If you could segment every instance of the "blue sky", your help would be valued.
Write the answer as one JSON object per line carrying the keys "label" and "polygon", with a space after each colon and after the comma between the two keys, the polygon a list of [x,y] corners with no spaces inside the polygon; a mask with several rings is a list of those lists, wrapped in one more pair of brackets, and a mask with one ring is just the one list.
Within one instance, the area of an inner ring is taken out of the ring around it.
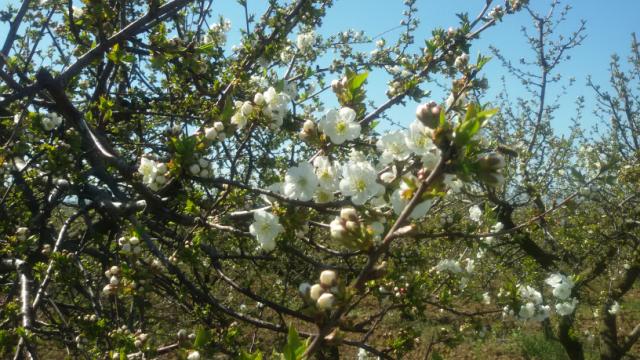
{"label": "blue sky", "polygon": [[[640,6],[640,0],[565,0],[562,4],[570,4],[573,8],[560,31],[569,31],[577,28],[580,18],[587,21],[587,38],[582,46],[571,51],[572,59],[559,69],[564,78],[574,77],[576,82],[563,99],[563,105],[557,115],[555,126],[560,131],[566,131],[573,112],[575,99],[582,94],[587,99],[586,124],[592,124],[595,120],[591,114],[593,94],[585,85],[587,75],[592,75],[596,83],[606,85],[608,78],[608,67],[611,54],[615,52],[625,56],[628,52],[631,32],[639,32],[638,17]],[[330,9],[319,34],[326,35],[349,29],[363,30],[369,35],[375,35],[398,26],[405,8],[402,0],[336,0],[334,7]],[[501,49],[506,57],[517,62],[520,57],[532,57],[520,32],[521,26],[531,24],[528,15],[523,12],[518,14],[505,17],[503,22],[485,32],[480,40],[475,42],[471,50],[472,60],[477,53],[489,54],[489,44]],[[421,44],[421,38],[428,38],[434,27],[448,27],[457,25],[456,13],[466,11],[473,16],[483,6],[484,0],[417,0],[418,16],[421,22],[415,38]],[[484,72],[492,88],[490,95],[501,87],[501,76],[507,76],[507,86],[511,95],[522,94],[521,85],[509,77],[495,58],[485,68]],[[214,0],[214,11],[230,18],[235,28],[244,25],[244,13],[235,0]],[[378,104],[385,102],[386,78],[372,74],[367,85],[368,94]],[[405,124],[413,120],[415,105],[393,108],[389,113],[393,119]],[[259,15],[267,5],[265,0],[248,0],[249,8]],[[535,9],[547,9],[550,0],[530,0]],[[386,39],[391,40],[400,34],[400,29],[384,34]],[[0,8],[5,8],[7,3],[20,4],[15,0],[0,0]],[[233,33],[229,37],[229,44],[235,43],[239,37]],[[7,26],[4,22],[0,27],[0,34],[6,33]],[[295,40],[295,33],[290,37]],[[554,87],[550,94],[554,95]]]}
{"label": "blue sky", "polygon": [[[577,28],[581,19],[587,21],[586,38],[583,45],[570,51],[572,58],[558,69],[565,79],[574,77],[576,82],[562,99],[562,106],[558,112],[554,125],[559,131],[564,132],[568,129],[578,96],[585,96],[587,109],[584,113],[583,121],[588,128],[595,120],[593,114],[593,93],[585,85],[587,76],[591,75],[596,83],[607,85],[610,56],[615,52],[623,56],[628,54],[632,32],[639,32],[640,0],[564,0],[561,5],[572,5],[568,18],[558,30],[566,35]],[[336,0],[335,4],[328,12],[319,33],[325,35],[349,29],[362,30],[372,36],[398,26],[403,18],[403,0]],[[493,45],[501,49],[504,55],[515,62],[522,57],[531,58],[532,54],[520,32],[521,27],[532,23],[526,11],[514,15],[506,16],[502,22],[484,32],[481,38],[471,47],[472,60],[479,53],[490,55],[489,46]],[[433,28],[454,26],[458,24],[455,13],[468,12],[472,17],[480,10],[485,1],[479,0],[418,0],[416,5],[421,23],[416,34],[416,40],[419,45],[422,38],[428,38]],[[522,86],[506,73],[497,59],[493,59],[483,70],[491,86],[487,101],[501,88],[501,77],[506,76],[507,89],[512,96],[523,95]],[[386,78],[371,74],[367,88],[368,94],[378,105],[385,101]],[[231,18],[234,24],[242,25],[244,20],[234,0],[218,1],[220,12]],[[389,113],[394,120],[406,124],[414,119],[415,105],[409,105],[404,108],[395,106]],[[551,0],[531,0],[532,8],[546,13]],[[259,12],[264,6],[262,1],[248,0],[249,6]],[[397,29],[383,36],[389,40],[398,36],[401,30]],[[550,89],[551,98],[561,89],[556,86]]]}

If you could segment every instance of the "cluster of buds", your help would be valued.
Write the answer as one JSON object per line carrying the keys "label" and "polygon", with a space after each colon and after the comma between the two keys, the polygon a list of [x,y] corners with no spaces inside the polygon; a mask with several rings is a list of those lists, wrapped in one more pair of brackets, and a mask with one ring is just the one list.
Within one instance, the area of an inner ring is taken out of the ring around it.
{"label": "cluster of buds", "polygon": [[140,241],[139,237],[133,236],[128,238],[123,236],[118,239],[118,243],[121,248],[121,252],[127,254],[132,254],[137,255],[141,252]]}
{"label": "cluster of buds", "polygon": [[334,305],[336,297],[335,295],[338,291],[337,285],[338,281],[336,273],[331,270],[325,270],[321,272],[319,279],[319,283],[312,285],[308,283],[302,283],[299,287],[299,291],[305,300],[309,300],[313,302],[317,308],[323,311],[330,310]]}
{"label": "cluster of buds", "polygon": [[211,141],[215,140],[217,139],[221,141],[225,139],[226,137],[224,125],[223,123],[218,121],[219,122],[214,122],[212,127],[205,128],[204,131],[205,138]]}
{"label": "cluster of buds", "polygon": [[419,105],[416,110],[416,116],[419,121],[424,125],[429,128],[434,129],[439,125],[440,120],[440,116],[442,109],[440,105],[433,101]]}
{"label": "cluster of buds", "polygon": [[188,340],[194,340],[196,336],[194,333],[188,334],[187,330],[183,329],[180,329],[176,334],[177,338],[179,342],[184,342]]}
{"label": "cluster of buds", "polygon": [[504,15],[504,11],[502,7],[503,6],[498,5],[489,12],[489,17],[497,21],[501,20]]}
{"label": "cluster of buds", "polygon": [[517,11],[521,10],[524,6],[528,5],[529,1],[527,0],[510,0],[510,5],[511,11]]}
{"label": "cluster of buds", "polygon": [[399,80],[394,80],[389,83],[386,93],[388,97],[393,97],[399,94],[404,90],[404,86],[402,82]]}
{"label": "cluster of buds", "polygon": [[143,333],[141,330],[137,330],[135,334],[134,346],[139,349],[143,347],[144,343],[148,340],[149,336],[147,333]]}
{"label": "cluster of buds", "polygon": [[200,158],[195,162],[189,166],[189,172],[192,176],[196,176],[202,178],[207,178],[213,176],[212,163],[205,158]]}
{"label": "cluster of buds", "polygon": [[466,53],[464,53],[455,58],[454,67],[460,71],[464,71],[466,69],[469,62],[469,55]]}
{"label": "cluster of buds", "polygon": [[340,212],[340,216],[335,218],[330,224],[330,234],[332,238],[340,242],[349,248],[353,248],[357,245],[356,241],[359,237],[361,233],[361,225],[355,208],[342,208]]}
{"label": "cluster of buds", "polygon": [[487,184],[491,186],[498,186],[504,183],[504,177],[502,171],[506,164],[503,156],[497,153],[490,153],[480,157],[478,160],[479,171],[478,174],[481,180]]}
{"label": "cluster of buds", "polygon": [[113,266],[105,272],[105,277],[109,278],[109,282],[103,289],[103,293],[107,296],[114,295],[119,288],[120,280],[119,276],[120,274],[120,268],[117,266]]}
{"label": "cluster of buds", "polygon": [[299,134],[299,137],[302,141],[309,142],[317,137],[318,134],[317,127],[314,121],[310,120],[306,120],[304,123],[302,128]]}
{"label": "cluster of buds", "polygon": [[347,77],[343,77],[343,78],[339,80],[335,79],[331,82],[331,87],[333,92],[339,95],[340,94],[344,91],[347,85],[348,81]]}
{"label": "cluster of buds", "polygon": [[63,118],[57,114],[53,113],[52,113],[42,118],[42,123],[43,127],[45,131],[50,131],[60,126],[63,120]]}
{"label": "cluster of buds", "polygon": [[97,321],[98,318],[96,314],[85,314],[81,319],[86,322],[93,322]]}

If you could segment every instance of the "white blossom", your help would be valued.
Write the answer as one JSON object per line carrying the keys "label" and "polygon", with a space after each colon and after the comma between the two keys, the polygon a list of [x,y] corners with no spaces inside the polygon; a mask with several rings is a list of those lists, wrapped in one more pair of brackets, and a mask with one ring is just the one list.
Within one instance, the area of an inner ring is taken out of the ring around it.
{"label": "white blossom", "polygon": [[262,248],[266,251],[270,251],[276,248],[275,238],[284,230],[283,226],[279,223],[279,216],[269,213],[264,210],[259,210],[254,212],[254,222],[250,226],[250,233],[256,237]]}
{"label": "white blossom", "polygon": [[423,164],[427,169],[431,169],[436,165],[440,158],[440,151],[433,142],[432,138],[433,134],[433,130],[425,126],[420,121],[416,120],[411,123],[408,130],[405,135],[405,141],[409,150],[420,157],[421,157]]}
{"label": "white blossom", "polygon": [[481,221],[482,211],[478,205],[473,205],[469,210],[469,216],[471,220],[475,222],[479,222]]}
{"label": "white blossom", "polygon": [[384,192],[384,187],[376,182],[377,174],[373,166],[369,163],[365,161],[350,161],[342,167],[342,178],[339,184],[340,190],[344,196],[349,196],[354,204],[358,205],[362,205],[372,197]]}
{"label": "white blossom", "polygon": [[262,111],[264,115],[272,120],[274,122],[269,126],[273,129],[277,129],[281,127],[285,116],[287,112],[287,105],[291,98],[286,94],[282,93],[278,93],[272,86],[267,91],[262,94],[264,105]]}
{"label": "white blossom", "polygon": [[566,276],[558,273],[556,273],[549,276],[545,281],[547,284],[553,288],[552,292],[555,297],[561,300],[565,300],[569,298],[574,284],[573,280]]}
{"label": "white blossom", "polygon": [[303,201],[307,201],[312,199],[318,185],[318,179],[314,171],[314,168],[308,163],[304,162],[295,167],[290,168],[285,175],[284,188],[284,195],[290,198]]}
{"label": "white blossom", "polygon": [[463,272],[463,270],[459,262],[455,260],[448,259],[444,259],[439,262],[433,269],[438,272],[449,272],[454,274],[458,274]]}
{"label": "white blossom", "polygon": [[63,118],[57,114],[53,113],[52,113],[42,118],[42,125],[45,130],[46,131],[50,131],[60,126],[62,122]]}
{"label": "white blossom", "polygon": [[355,121],[356,117],[356,113],[352,108],[344,107],[337,111],[334,109],[329,110],[319,122],[318,128],[330,138],[331,142],[338,145],[343,143],[348,140],[354,140],[360,135],[361,127],[359,123]]}
{"label": "white blossom", "polygon": [[393,131],[385,134],[377,141],[376,145],[378,150],[382,152],[380,159],[381,164],[385,165],[395,160],[398,161],[404,161],[409,157],[410,153],[405,140],[405,134],[400,131]]}
{"label": "white blossom", "polygon": [[[395,214],[399,216],[406,206],[413,197],[416,189],[417,179],[413,176],[408,176],[402,181],[400,181],[400,186],[392,194],[390,198],[391,204]],[[426,200],[417,204],[410,214],[410,218],[417,219],[424,217],[430,208],[433,202],[432,200]],[[414,186],[410,186],[409,183],[414,184]]]}
{"label": "white blossom", "polygon": [[578,302],[577,299],[573,298],[565,302],[557,303],[555,306],[556,311],[559,315],[564,316],[565,316],[569,315],[573,313]]}
{"label": "white blossom", "polygon": [[324,156],[319,156],[314,159],[313,164],[315,168],[315,172],[317,176],[319,186],[324,190],[330,191],[332,192],[338,189],[339,181],[339,171],[337,167],[330,161],[328,157]]}
{"label": "white blossom", "polygon": [[302,33],[298,35],[296,40],[296,44],[299,50],[303,53],[305,53],[312,49],[316,37],[315,32],[311,31],[303,33]]}
{"label": "white blossom", "polygon": [[614,315],[615,315],[619,312],[621,308],[620,304],[616,301],[615,300],[608,310],[609,314]]}

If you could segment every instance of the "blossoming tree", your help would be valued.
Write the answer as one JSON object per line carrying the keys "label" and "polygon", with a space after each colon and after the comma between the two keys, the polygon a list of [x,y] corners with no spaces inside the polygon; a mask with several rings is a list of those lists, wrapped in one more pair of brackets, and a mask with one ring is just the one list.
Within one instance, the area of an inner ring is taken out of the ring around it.
{"label": "blossoming tree", "polygon": [[[402,34],[394,44],[378,39],[372,52],[358,52],[353,45],[374,40],[353,30],[322,38],[316,31],[332,0],[270,1],[264,14],[255,16],[246,0],[238,1],[246,16],[238,44],[227,45],[230,22],[210,16],[216,5],[212,0],[40,2],[25,0],[2,14],[10,20],[0,59],[1,172],[0,227],[2,294],[0,350],[20,358],[38,358],[38,354],[87,358],[143,358],[169,354],[192,360],[222,356],[256,360],[273,351],[286,359],[346,356],[396,358],[421,347],[428,357],[434,346],[449,344],[503,315],[511,321],[559,322],[561,339],[573,359],[584,355],[570,346],[571,319],[580,301],[577,290],[609,268],[609,259],[584,276],[558,262],[554,245],[538,240],[536,226],[546,232],[545,219],[576,197],[568,194],[557,206],[519,213],[503,196],[517,179],[511,151],[490,126],[499,110],[476,101],[487,84],[480,71],[489,58],[468,56],[472,41],[509,14],[528,8],[525,0],[483,1],[475,18],[462,13],[455,28],[433,30],[432,37],[416,42],[415,0],[407,0]],[[605,298],[608,327],[620,310],[619,301],[640,274],[637,256],[630,259],[619,294]],[[372,105],[367,96],[367,77],[378,72],[391,76],[386,102]],[[419,102],[415,120],[405,128],[387,120],[386,110],[411,101]],[[614,356],[627,352],[640,336],[637,329],[624,343],[606,331]],[[441,102],[428,98],[432,78],[448,82],[449,99]],[[536,263],[523,272],[512,256]],[[540,181],[542,176],[527,177],[532,164],[524,162],[526,183]],[[542,125],[537,125],[530,147],[540,144]],[[536,204],[548,199],[529,191]],[[432,339],[424,347],[419,344],[425,333]]]}

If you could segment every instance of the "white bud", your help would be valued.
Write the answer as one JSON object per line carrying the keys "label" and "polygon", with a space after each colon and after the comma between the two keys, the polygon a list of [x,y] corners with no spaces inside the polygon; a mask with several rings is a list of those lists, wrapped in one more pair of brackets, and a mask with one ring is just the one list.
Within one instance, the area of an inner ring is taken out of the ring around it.
{"label": "white bud", "polygon": [[323,287],[327,288],[332,286],[335,285],[335,284],[337,280],[337,276],[335,272],[331,270],[326,270],[321,272],[320,277],[320,283]]}
{"label": "white bud", "polygon": [[324,293],[318,298],[317,303],[318,307],[322,310],[326,310],[330,309],[333,305],[335,301],[335,298],[333,294],[329,293]]}
{"label": "white bud", "polygon": [[205,137],[209,140],[214,140],[216,139],[218,134],[216,130],[212,127],[210,128],[205,128]]}
{"label": "white bud", "polygon": [[262,93],[256,93],[254,97],[254,103],[257,105],[262,105],[266,102],[265,101],[264,97]]}
{"label": "white bud", "polygon": [[358,218],[356,210],[353,208],[342,208],[340,212],[340,216],[342,219],[354,221],[355,220]]}
{"label": "white bud", "polygon": [[193,351],[188,355],[187,360],[200,360],[200,353],[197,351]]}
{"label": "white bud", "polygon": [[309,293],[311,286],[309,283],[305,282],[304,282],[300,284],[298,290],[300,294],[306,297],[310,294]]}
{"label": "white bud", "polygon": [[324,290],[320,284],[314,284],[314,285],[310,287],[309,294],[310,298],[315,301],[317,301],[320,297],[323,294]]}
{"label": "white bud", "polygon": [[197,176],[199,174],[200,170],[200,166],[197,164],[192,164],[189,168],[189,170],[192,175]]}

